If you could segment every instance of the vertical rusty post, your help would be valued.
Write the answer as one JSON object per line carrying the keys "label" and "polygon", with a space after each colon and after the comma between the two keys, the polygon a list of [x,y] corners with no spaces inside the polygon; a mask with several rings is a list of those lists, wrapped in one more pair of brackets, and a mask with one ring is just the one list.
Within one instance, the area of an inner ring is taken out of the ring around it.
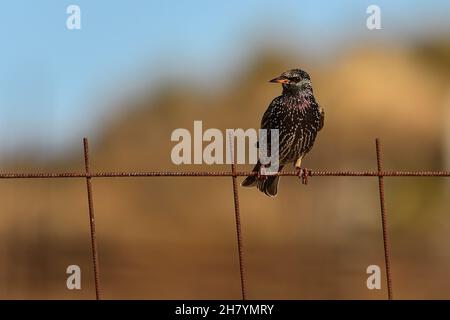
{"label": "vertical rusty post", "polygon": [[233,158],[233,162],[231,166],[233,175],[232,174],[233,188],[234,199],[235,217],[236,230],[237,236],[237,240],[239,260],[240,274],[241,286],[242,300],[246,300],[245,274],[244,265],[244,261],[243,246],[241,226],[240,213],[239,202],[236,170]]}
{"label": "vertical rusty post", "polygon": [[384,176],[382,175],[383,167],[382,149],[380,140],[378,137],[375,142],[376,142],[376,147],[377,163],[378,171],[379,191],[381,212],[382,224],[383,239],[384,249],[385,262],[387,282],[388,295],[388,299],[391,300],[393,299],[391,270],[390,255],[391,248],[390,243],[389,236],[387,228],[388,228],[387,217],[385,205],[384,188]]}
{"label": "vertical rusty post", "polygon": [[242,300],[246,300],[245,274],[244,263],[243,244],[241,226],[240,212],[239,203],[238,189],[237,182],[237,176],[235,163],[234,150],[234,136],[230,133],[228,137],[229,139],[229,148],[231,164],[232,176],[233,192],[234,198],[235,220],[237,240],[238,254],[239,260],[240,276],[241,288]]}
{"label": "vertical rusty post", "polygon": [[86,183],[87,187],[88,203],[90,222],[91,243],[92,251],[92,256],[94,269],[95,285],[96,299],[99,300],[101,299],[100,288],[100,275],[98,257],[97,243],[96,239],[95,220],[93,201],[92,190],[92,186],[90,172],[89,153],[88,140],[89,139],[85,138],[83,139],[84,149],[85,170],[86,176]]}

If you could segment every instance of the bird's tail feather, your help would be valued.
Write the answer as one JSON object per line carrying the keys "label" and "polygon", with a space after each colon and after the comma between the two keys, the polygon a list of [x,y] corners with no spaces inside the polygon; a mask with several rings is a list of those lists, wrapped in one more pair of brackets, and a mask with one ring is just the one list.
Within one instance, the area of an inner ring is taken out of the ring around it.
{"label": "bird's tail feather", "polygon": [[[247,176],[241,184],[241,186],[246,187],[252,187],[257,185],[257,182],[258,178],[256,175]],[[258,162],[252,171],[253,172],[259,172],[261,164]]]}
{"label": "bird's tail feather", "polygon": [[[264,193],[268,196],[272,197],[276,196],[278,187],[279,177],[278,175],[272,175],[267,176],[263,179],[259,179],[258,176],[253,175],[248,177],[240,184],[244,187],[252,187],[256,186],[260,191]],[[261,164],[258,162],[252,172],[259,172],[260,170]],[[280,172],[284,166],[279,166],[279,170]]]}

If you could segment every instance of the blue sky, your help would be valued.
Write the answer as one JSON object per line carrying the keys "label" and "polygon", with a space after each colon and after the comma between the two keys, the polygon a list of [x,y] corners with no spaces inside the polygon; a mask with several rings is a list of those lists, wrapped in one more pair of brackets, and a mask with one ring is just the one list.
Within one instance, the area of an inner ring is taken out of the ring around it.
{"label": "blue sky", "polygon": [[[0,15],[0,152],[28,146],[50,150],[78,143],[83,135],[93,132],[93,123],[100,123],[114,111],[110,107],[129,90],[154,84],[163,74],[188,80],[194,76],[215,72],[215,79],[224,79],[245,64],[259,44],[275,42],[313,56],[322,56],[324,52],[334,52],[340,45],[363,38],[367,41],[385,39],[407,43],[439,30],[449,30],[450,1],[407,1],[291,0],[208,1],[204,0],[165,0],[155,1],[133,0],[81,0],[75,1],[54,0],[2,1]],[[382,31],[369,32],[365,27],[366,9],[369,4],[378,4],[382,11]],[[71,3],[81,7],[81,30],[70,31],[66,27],[66,9]]]}

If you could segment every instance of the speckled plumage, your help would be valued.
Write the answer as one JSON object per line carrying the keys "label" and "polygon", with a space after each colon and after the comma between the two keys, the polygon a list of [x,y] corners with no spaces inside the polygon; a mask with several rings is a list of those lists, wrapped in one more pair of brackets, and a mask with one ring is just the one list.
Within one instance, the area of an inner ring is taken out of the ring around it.
{"label": "speckled plumage", "polygon": [[[321,130],[324,124],[324,110],[319,106],[314,97],[309,75],[305,72],[299,69],[293,69],[270,81],[283,84],[283,93],[272,101],[263,116],[261,123],[261,128],[266,129],[270,132],[270,129],[279,129],[279,157],[280,167],[280,172],[285,164],[294,163],[303,158],[312,148],[318,132]],[[279,176],[260,177],[248,176],[241,185],[250,187],[257,186],[259,190],[270,196],[276,196]],[[261,166],[258,162],[253,171],[259,171]],[[270,150],[270,138],[269,143],[268,150]]]}

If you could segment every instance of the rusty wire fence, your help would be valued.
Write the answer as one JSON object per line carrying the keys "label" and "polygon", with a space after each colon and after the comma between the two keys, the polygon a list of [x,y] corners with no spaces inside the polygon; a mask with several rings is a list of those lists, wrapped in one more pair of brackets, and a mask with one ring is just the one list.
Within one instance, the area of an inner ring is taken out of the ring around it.
{"label": "rusty wire fence", "polygon": [[[94,202],[92,182],[92,178],[118,178],[141,177],[231,177],[233,191],[237,252],[239,260],[241,299],[246,300],[247,296],[243,239],[241,225],[237,177],[255,175],[259,173],[237,171],[235,164],[231,164],[231,171],[226,172],[188,171],[175,172],[163,171],[135,172],[91,172],[90,167],[88,140],[83,138],[85,168],[84,172],[40,173],[0,173],[0,179],[42,179],[65,178],[82,178],[86,180],[91,242],[92,258],[96,299],[100,300],[102,296],[101,292],[100,273],[95,225]],[[387,213],[385,201],[384,184],[384,177],[450,177],[450,171],[384,171],[383,164],[383,154],[380,139],[375,139],[376,149],[377,171],[325,171],[303,170],[300,175],[298,171],[291,171],[279,172],[278,175],[300,177],[303,183],[307,185],[309,177],[350,177],[377,177],[379,190],[382,236],[384,250],[385,270],[388,299],[393,300],[393,285],[391,269],[391,259],[390,255],[391,245],[389,238]]]}

